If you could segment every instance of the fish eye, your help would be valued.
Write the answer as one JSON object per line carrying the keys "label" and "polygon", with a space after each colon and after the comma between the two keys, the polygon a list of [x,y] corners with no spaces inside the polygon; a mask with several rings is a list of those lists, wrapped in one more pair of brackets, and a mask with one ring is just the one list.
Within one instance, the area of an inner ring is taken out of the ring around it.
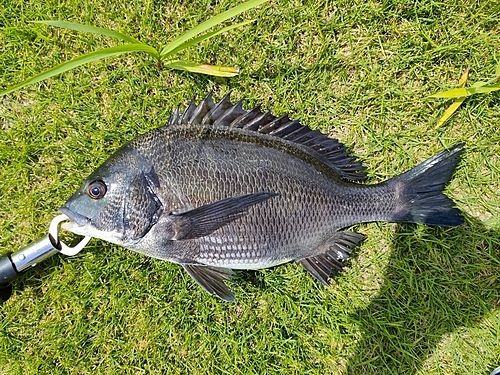
{"label": "fish eye", "polygon": [[95,181],[91,183],[90,183],[87,189],[87,192],[89,196],[93,199],[101,199],[106,193],[107,189],[105,184],[101,181]]}

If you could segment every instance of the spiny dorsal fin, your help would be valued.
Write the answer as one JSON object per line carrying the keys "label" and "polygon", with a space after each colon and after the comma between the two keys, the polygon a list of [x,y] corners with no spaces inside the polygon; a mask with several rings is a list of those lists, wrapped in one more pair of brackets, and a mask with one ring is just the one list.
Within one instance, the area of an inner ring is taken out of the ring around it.
{"label": "spiny dorsal fin", "polygon": [[217,103],[213,103],[212,92],[209,92],[203,100],[196,106],[194,96],[182,113],[177,109],[168,121],[168,125],[179,123],[191,125],[208,125],[234,127],[269,135],[288,141],[314,157],[322,161],[336,171],[341,177],[352,180],[362,180],[366,179],[365,168],[356,158],[348,153],[344,144],[336,139],[330,138],[317,130],[313,130],[303,125],[297,120],[290,120],[287,114],[277,118],[270,111],[262,112],[259,105],[250,110],[245,110],[242,105],[242,100],[233,105],[230,100],[230,93]]}

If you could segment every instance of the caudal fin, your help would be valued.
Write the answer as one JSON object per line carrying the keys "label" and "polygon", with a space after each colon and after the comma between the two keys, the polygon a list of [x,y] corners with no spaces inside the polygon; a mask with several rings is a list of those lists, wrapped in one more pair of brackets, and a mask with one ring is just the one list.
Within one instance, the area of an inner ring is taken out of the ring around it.
{"label": "caudal fin", "polygon": [[465,143],[459,143],[450,148],[439,153],[428,159],[414,168],[388,181],[389,184],[393,185],[401,201],[401,206],[395,216],[393,221],[400,222],[409,222],[452,227],[463,224],[464,220],[459,209],[455,208],[455,204],[452,200],[442,193],[444,186],[450,179],[460,159]]}

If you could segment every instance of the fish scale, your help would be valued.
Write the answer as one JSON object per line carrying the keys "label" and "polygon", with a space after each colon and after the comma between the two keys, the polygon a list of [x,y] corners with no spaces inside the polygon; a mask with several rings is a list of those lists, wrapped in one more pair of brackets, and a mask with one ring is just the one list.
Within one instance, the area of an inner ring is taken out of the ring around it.
{"label": "fish scale", "polygon": [[214,104],[210,93],[198,105],[192,99],[184,111],[176,109],[165,126],[139,136],[123,146],[89,176],[78,191],[59,209],[73,220],[64,226],[75,233],[101,238],[149,256],[178,263],[208,292],[228,301],[234,300],[234,295],[225,282],[232,276],[232,269],[262,269],[294,260],[325,285],[329,285],[329,277],[333,272],[341,270],[352,249],[364,236],[344,229],[354,224],[372,221],[409,222],[448,226],[459,225],[464,221],[453,201],[441,192],[455,169],[463,150],[463,144],[458,144],[436,155],[409,171],[379,184],[370,185],[358,182],[365,179],[364,167],[348,152],[343,144],[284,116],[276,117],[270,112],[261,112],[259,107],[246,111],[240,102],[233,105],[228,96]]}
{"label": "fish scale", "polygon": [[[331,189],[331,183],[315,171],[309,171],[304,177],[303,172],[303,162],[297,160],[284,166],[281,161],[282,155],[278,153],[264,159],[258,156],[259,151],[252,147],[241,153],[255,162],[250,163],[233,159],[231,162],[214,156],[211,151],[218,148],[204,142],[203,155],[195,155],[196,159],[202,161],[182,169],[183,176],[171,176],[171,180],[182,181],[185,177],[189,182],[184,189],[186,195],[192,197],[199,196],[194,205],[201,205],[216,200],[222,199],[230,195],[243,195],[255,191],[255,186],[259,186],[261,191],[271,191],[281,193],[279,199],[287,200],[289,208],[288,212],[279,212],[278,208],[284,205],[280,202],[267,202],[251,208],[245,217],[220,229],[230,233],[238,233],[244,237],[254,233],[265,233],[271,248],[279,249],[283,247],[281,232],[287,232],[286,237],[289,247],[300,240],[293,234],[304,231],[311,232],[320,225],[335,230],[339,228],[332,228],[332,219],[330,214],[335,202],[331,201],[329,205],[324,202],[331,194],[327,194],[324,190]],[[302,217],[301,223],[295,220],[288,225],[284,225],[291,209],[302,213],[311,206],[309,199],[315,199],[311,211],[317,212],[320,207],[323,211],[316,218],[308,215],[306,220]],[[221,170],[225,170],[225,175],[223,179],[217,178],[201,183],[193,183],[200,180],[200,174],[205,175],[207,172],[212,175]],[[254,183],[249,184],[239,183],[236,177],[240,175],[248,175],[253,177]],[[281,224],[268,227],[264,232],[259,230],[263,222],[277,221]],[[283,176],[283,167],[285,167],[289,175]],[[297,190],[301,194],[289,194]],[[251,225],[256,228],[250,229]],[[171,151],[177,153],[175,149]]]}

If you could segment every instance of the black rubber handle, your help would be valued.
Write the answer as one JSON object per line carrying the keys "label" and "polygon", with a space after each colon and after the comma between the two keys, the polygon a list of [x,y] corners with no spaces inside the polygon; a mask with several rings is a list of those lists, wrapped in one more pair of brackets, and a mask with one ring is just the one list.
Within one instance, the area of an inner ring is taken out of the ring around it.
{"label": "black rubber handle", "polygon": [[16,269],[10,257],[10,253],[1,257],[0,258],[0,303],[6,302],[11,295],[12,291],[12,287],[10,284],[12,281],[19,277],[20,273]]}
{"label": "black rubber handle", "polygon": [[1,304],[7,301],[10,297],[12,293],[12,285],[9,285],[5,287],[0,289],[0,304]]}

